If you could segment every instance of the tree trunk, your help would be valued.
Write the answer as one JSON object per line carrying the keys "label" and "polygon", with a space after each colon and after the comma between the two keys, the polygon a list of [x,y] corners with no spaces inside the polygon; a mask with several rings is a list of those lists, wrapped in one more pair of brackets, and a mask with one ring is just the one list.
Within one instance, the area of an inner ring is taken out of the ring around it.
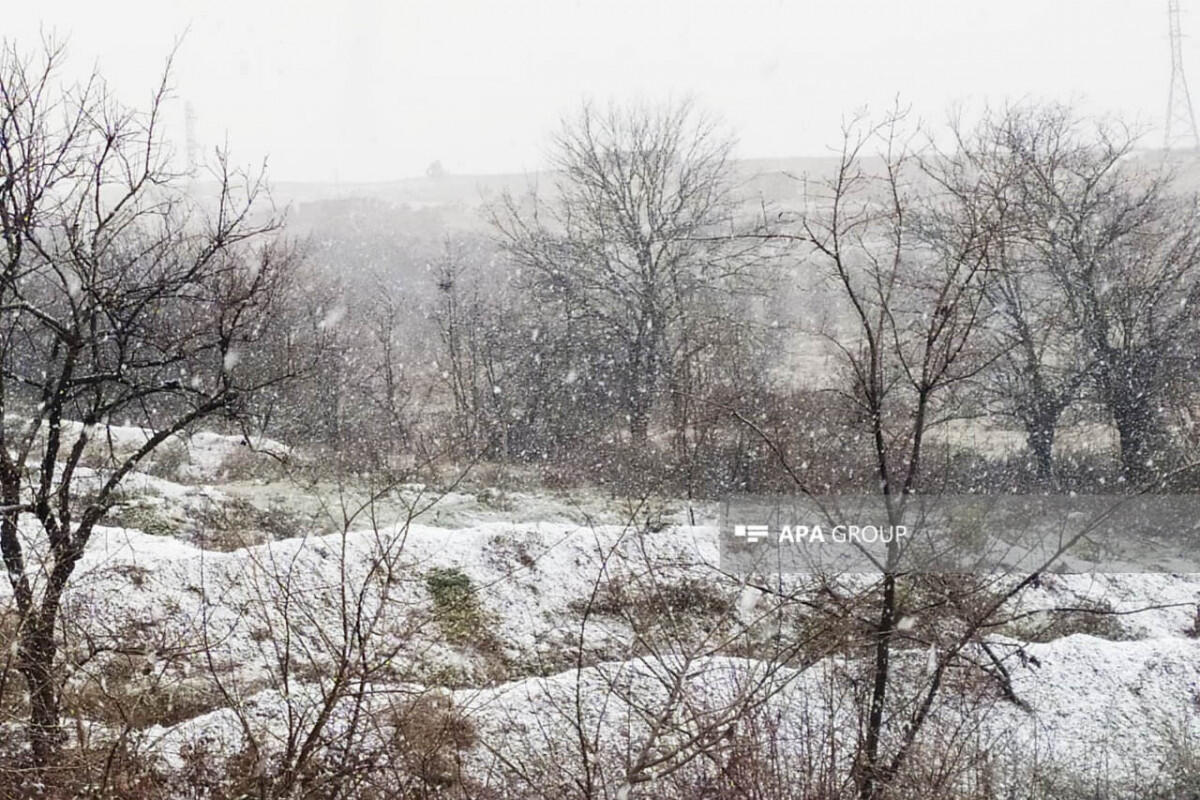
{"label": "tree trunk", "polygon": [[635,390],[630,400],[629,409],[629,429],[632,445],[643,447],[647,445],[650,413],[648,398],[648,393]]}
{"label": "tree trunk", "polygon": [[1124,479],[1134,485],[1142,485],[1151,480],[1165,465],[1165,445],[1167,440],[1158,408],[1162,399],[1163,385],[1158,378],[1159,366],[1151,354],[1140,355],[1108,356],[1099,384],[1101,399],[1111,415],[1119,437],[1121,474]]}
{"label": "tree trunk", "polygon": [[1122,475],[1133,484],[1140,484],[1152,479],[1157,469],[1162,467],[1161,461],[1164,454],[1160,450],[1163,440],[1161,423],[1155,411],[1148,403],[1140,400],[1121,404],[1114,404],[1113,412],[1119,438]]}
{"label": "tree trunk", "polygon": [[1034,462],[1037,478],[1043,483],[1050,483],[1053,479],[1053,449],[1059,415],[1059,411],[1047,411],[1027,419],[1025,423],[1028,447],[1034,458]]}
{"label": "tree trunk", "polygon": [[626,409],[629,419],[629,431],[632,443],[639,447],[647,445],[650,418],[654,402],[657,377],[655,355],[651,344],[643,341],[635,344],[629,366],[626,403]]}
{"label": "tree trunk", "polygon": [[30,702],[29,735],[34,767],[42,770],[54,763],[62,738],[59,714],[59,697],[54,665],[56,646],[53,633],[54,623],[52,615],[48,619],[40,613],[28,617],[20,642],[20,671],[26,683]]}
{"label": "tree trunk", "polygon": [[37,607],[29,606],[22,617],[17,666],[26,683],[30,700],[29,735],[34,767],[40,771],[55,764],[64,737],[60,723],[60,675],[56,669],[57,645],[55,635],[61,599],[95,522],[95,518],[83,520],[75,531],[75,543],[61,541],[53,545],[54,563],[47,576],[45,590]]}
{"label": "tree trunk", "polygon": [[863,751],[865,763],[860,765],[862,771],[858,793],[861,800],[872,800],[877,797],[880,790],[879,748],[881,742],[885,708],[890,678],[890,654],[891,638],[895,628],[896,592],[895,576],[890,572],[884,575],[883,593],[878,626],[875,633],[874,662],[872,673],[872,688]]}

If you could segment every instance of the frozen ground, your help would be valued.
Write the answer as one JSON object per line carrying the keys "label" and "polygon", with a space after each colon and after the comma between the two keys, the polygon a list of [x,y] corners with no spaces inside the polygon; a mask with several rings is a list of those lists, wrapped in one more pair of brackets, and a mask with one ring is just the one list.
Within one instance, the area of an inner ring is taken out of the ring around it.
{"label": "frozen ground", "polygon": [[[250,735],[281,744],[306,708],[324,697],[339,656],[358,645],[371,670],[366,704],[382,708],[434,690],[474,721],[480,740],[465,757],[468,768],[483,776],[505,771],[519,751],[528,770],[569,759],[583,718],[603,757],[616,760],[651,729],[653,709],[683,697],[695,720],[720,720],[728,700],[749,683],[770,687],[768,707],[782,720],[783,740],[803,749],[855,733],[846,713],[857,669],[837,653],[810,663],[772,664],[746,643],[762,594],[719,572],[715,508],[664,501],[632,506],[597,493],[434,492],[426,486],[403,486],[348,522],[343,510],[358,504],[330,489],[302,494],[285,482],[200,485],[223,477],[227,458],[245,447],[236,437],[192,436],[189,460],[174,467],[187,484],[139,473],[128,481],[126,502],[92,540],[64,601],[72,686],[103,680],[117,659],[137,661],[129,693],[156,692],[168,713],[137,727],[136,739],[172,769],[182,769],[190,751],[236,756]],[[992,635],[1020,703],[994,699],[977,736],[1000,759],[1043,759],[1088,777],[1153,772],[1174,745],[1200,736],[1200,640],[1195,637],[1200,574],[1049,575],[1011,607],[1013,621]],[[636,616],[611,609],[619,587],[644,587],[649,580],[679,588],[670,611],[686,620],[665,652]],[[430,576],[465,575],[474,598],[460,629],[448,629]],[[899,665],[918,682],[927,668],[924,651],[914,650]],[[1053,608],[1108,610],[1103,619],[1068,614],[1057,628]],[[721,635],[742,643],[741,652],[726,652],[712,643]],[[353,710],[338,706],[330,731],[349,724]],[[244,546],[229,531],[257,527]],[[940,712],[951,729],[952,702]]]}

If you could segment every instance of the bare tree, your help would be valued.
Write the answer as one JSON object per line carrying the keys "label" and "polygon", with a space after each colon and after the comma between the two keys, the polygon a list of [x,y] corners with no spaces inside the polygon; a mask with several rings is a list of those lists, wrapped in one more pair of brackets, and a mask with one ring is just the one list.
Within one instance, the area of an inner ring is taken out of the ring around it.
{"label": "bare tree", "polygon": [[[221,157],[215,171],[216,197],[198,206],[175,187],[160,129],[167,88],[166,77],[143,112],[119,106],[95,74],[83,85],[60,91],[62,49],[49,44],[32,59],[7,44],[0,54],[0,233],[3,237],[3,262],[0,266],[0,486],[0,547],[20,620],[18,668],[29,689],[31,754],[38,768],[52,763],[59,735],[59,685],[56,674],[56,629],[63,593],[95,527],[116,498],[119,485],[157,446],[207,416],[238,413],[253,391],[282,377],[271,365],[255,364],[253,350],[283,298],[292,255],[263,237],[275,228],[274,220],[254,217],[255,200],[263,189],[260,177],[237,175]],[[106,431],[111,419],[139,423],[147,433],[132,451],[115,449]],[[107,442],[107,455],[94,480],[85,480],[81,462],[90,444]]]}
{"label": "bare tree", "polygon": [[1087,383],[1110,416],[1119,436],[1122,471],[1127,479],[1140,483],[1166,470],[1170,444],[1163,414],[1184,377],[1194,372],[1200,331],[1200,220],[1196,198],[1178,192],[1172,176],[1163,169],[1140,163],[1134,152],[1137,137],[1122,125],[1082,119],[1067,106],[1013,108],[1001,116],[985,118],[977,137],[963,148],[986,174],[1007,176],[1008,187],[996,197],[1008,203],[1012,224],[994,252],[1003,280],[995,283],[995,297],[1014,347],[1001,373],[1001,386],[1025,427],[1045,473],[1058,417]]}
{"label": "bare tree", "polygon": [[[912,132],[906,132],[903,114],[896,112],[872,127],[859,120],[847,127],[838,168],[828,185],[824,213],[802,219],[802,238],[811,244],[815,261],[835,287],[848,322],[830,338],[846,369],[845,399],[857,408],[867,429],[874,465],[874,484],[883,501],[889,525],[904,525],[912,494],[924,488],[924,458],[929,430],[954,411],[955,389],[978,374],[989,363],[989,353],[977,344],[987,311],[987,243],[992,230],[980,215],[949,235],[929,235],[920,225],[923,200],[912,184],[916,166]],[[901,580],[899,542],[890,542],[876,591],[876,610],[869,637],[871,654],[865,717],[857,766],[858,795],[865,800],[878,797],[904,765],[938,688],[935,682],[922,709],[906,726],[905,745],[890,755],[884,754],[893,652],[897,645]],[[868,149],[879,147],[881,168],[874,172],[867,165]],[[945,653],[946,664],[958,653]]]}
{"label": "bare tree", "polygon": [[552,160],[556,173],[554,191],[547,198],[534,193],[523,203],[508,195],[491,217],[504,248],[526,277],[528,287],[546,304],[576,316],[575,326],[585,328],[590,346],[613,364],[621,408],[632,440],[639,445],[647,440],[651,417],[665,383],[684,381],[688,364],[707,339],[700,333],[725,294],[745,286],[761,260],[761,240],[728,236],[738,227],[729,158],[732,145],[715,123],[696,112],[688,102],[658,109],[613,108],[603,112],[588,106],[554,138]]}
{"label": "bare tree", "polygon": [[508,430],[512,392],[520,390],[508,379],[517,366],[510,339],[521,334],[518,325],[501,324],[502,302],[497,297],[503,289],[496,284],[485,280],[474,266],[463,244],[447,241],[435,275],[438,299],[434,314],[441,345],[440,354],[444,361],[442,375],[453,399],[455,436],[469,451],[493,458],[510,457]]}
{"label": "bare tree", "polygon": [[1029,203],[1027,154],[1036,151],[1050,134],[1044,120],[1017,108],[999,115],[987,114],[975,128],[967,130],[959,118],[951,124],[952,150],[937,150],[921,160],[922,173],[929,178],[940,201],[930,207],[923,225],[928,235],[949,239],[973,228],[988,227],[985,260],[992,278],[986,285],[987,298],[994,313],[989,316],[989,330],[996,341],[997,359],[982,379],[988,410],[1014,419],[1023,427],[1038,479],[1048,483],[1053,477],[1053,447],[1062,413],[1082,398],[1089,363],[1076,325],[1071,324],[1067,300],[1040,261],[1030,233],[1039,224]]}

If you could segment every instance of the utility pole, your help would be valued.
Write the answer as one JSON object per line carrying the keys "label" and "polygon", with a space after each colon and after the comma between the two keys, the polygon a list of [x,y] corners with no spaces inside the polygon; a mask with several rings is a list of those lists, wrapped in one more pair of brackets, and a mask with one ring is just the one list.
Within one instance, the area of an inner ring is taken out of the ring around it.
{"label": "utility pole", "polygon": [[1168,8],[1171,54],[1171,80],[1169,92],[1164,149],[1169,149],[1179,146],[1189,149],[1200,149],[1200,138],[1183,64],[1179,0],[1168,0]]}

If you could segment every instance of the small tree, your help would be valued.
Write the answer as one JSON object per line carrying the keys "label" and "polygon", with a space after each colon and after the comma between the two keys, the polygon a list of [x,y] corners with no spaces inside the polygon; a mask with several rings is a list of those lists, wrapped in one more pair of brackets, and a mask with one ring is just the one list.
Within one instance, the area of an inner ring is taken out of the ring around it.
{"label": "small tree", "polygon": [[[165,78],[143,112],[116,103],[95,74],[82,86],[59,90],[61,49],[49,43],[38,57],[28,58],[8,43],[0,51],[0,310],[0,547],[20,620],[18,667],[29,689],[31,754],[38,769],[52,764],[59,736],[59,694],[55,635],[63,592],[97,525],[114,502],[123,479],[162,443],[207,416],[237,415],[254,391],[283,377],[276,365],[256,363],[253,347],[266,333],[283,296],[292,255],[265,238],[276,222],[252,216],[262,179],[238,175],[219,157],[215,198],[201,206],[177,189],[159,133],[167,87]],[[109,424],[118,420],[143,426],[145,434],[132,443],[119,441]],[[84,455],[98,446],[104,452],[97,470],[84,470]]]}
{"label": "small tree", "polygon": [[[932,483],[925,463],[929,432],[940,420],[953,415],[960,399],[956,389],[975,378],[993,357],[979,336],[986,326],[988,287],[991,277],[986,256],[992,231],[987,212],[967,217],[951,229],[927,225],[942,198],[919,191],[914,183],[921,170],[903,114],[896,112],[874,126],[858,121],[846,128],[838,165],[825,190],[823,212],[802,218],[800,239],[812,245],[812,259],[833,286],[838,310],[847,321],[829,338],[840,355],[846,377],[839,393],[860,412],[872,465],[872,490],[880,495],[889,526],[903,525],[913,517],[911,498]],[[869,663],[856,765],[857,795],[864,800],[881,797],[909,760],[917,737],[927,721],[946,669],[957,660],[985,617],[972,621],[965,635],[951,641],[937,655],[933,678],[915,692],[910,713],[897,737],[888,712],[895,691],[892,658],[904,635],[900,628],[900,595],[916,580],[902,571],[900,543],[889,542],[878,582],[867,594],[872,618],[866,638]],[[882,164],[877,171],[870,169],[867,152],[878,145]],[[975,594],[978,588],[969,585],[964,594]],[[943,592],[953,598],[958,588]]]}

